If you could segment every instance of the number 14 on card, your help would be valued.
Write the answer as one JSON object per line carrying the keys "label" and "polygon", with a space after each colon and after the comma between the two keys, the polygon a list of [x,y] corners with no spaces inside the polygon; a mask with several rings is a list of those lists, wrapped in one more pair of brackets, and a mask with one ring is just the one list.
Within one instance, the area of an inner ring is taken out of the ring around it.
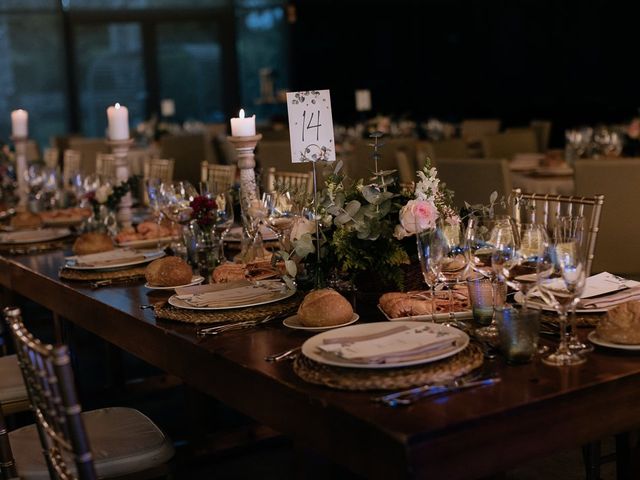
{"label": "number 14 on card", "polygon": [[330,94],[329,90],[320,90],[318,91],[311,91],[291,92],[287,93],[287,100],[290,134],[292,163],[323,161],[336,161]]}

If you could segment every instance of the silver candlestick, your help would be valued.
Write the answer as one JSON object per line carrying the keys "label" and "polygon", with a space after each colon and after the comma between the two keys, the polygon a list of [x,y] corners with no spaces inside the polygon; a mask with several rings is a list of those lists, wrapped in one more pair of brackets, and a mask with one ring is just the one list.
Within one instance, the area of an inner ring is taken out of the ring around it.
{"label": "silver candlestick", "polygon": [[[108,139],[107,144],[115,158],[116,166],[116,180],[120,183],[128,182],[130,174],[128,156],[128,151],[133,143],[133,139],[119,140],[114,140]],[[131,192],[127,192],[121,199],[118,207],[118,211],[116,216],[119,225],[123,228],[131,227],[132,223],[132,199]]]}
{"label": "silver candlestick", "polygon": [[26,178],[27,166],[27,146],[28,136],[20,137],[13,136],[12,139],[15,147],[16,159],[16,176],[19,199],[18,207],[21,209],[26,209],[28,205],[28,187]]}

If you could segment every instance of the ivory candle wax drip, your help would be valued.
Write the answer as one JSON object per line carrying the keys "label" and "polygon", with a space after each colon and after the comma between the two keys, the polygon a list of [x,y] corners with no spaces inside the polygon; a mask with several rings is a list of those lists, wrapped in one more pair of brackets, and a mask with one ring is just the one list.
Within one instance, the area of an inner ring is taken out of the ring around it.
{"label": "ivory candle wax drip", "polygon": [[239,118],[231,118],[231,132],[233,137],[247,137],[256,135],[255,119],[255,115],[245,118],[245,112],[243,108],[239,112]]}
{"label": "ivory candle wax drip", "polygon": [[18,109],[11,112],[12,134],[13,138],[26,138],[28,135],[28,112],[23,109]]}
{"label": "ivory candle wax drip", "polygon": [[108,136],[110,140],[129,140],[129,128],[128,111],[127,107],[123,106],[118,103],[107,108],[108,126]]}

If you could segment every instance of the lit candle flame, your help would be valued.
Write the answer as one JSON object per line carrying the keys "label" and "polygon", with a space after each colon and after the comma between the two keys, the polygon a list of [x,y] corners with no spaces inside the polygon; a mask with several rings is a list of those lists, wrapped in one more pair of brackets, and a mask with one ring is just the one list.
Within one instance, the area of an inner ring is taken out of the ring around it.
{"label": "lit candle flame", "polygon": [[239,118],[243,119],[244,117],[245,119],[245,113],[244,109],[240,109],[239,114]]}
{"label": "lit candle flame", "polygon": [[120,104],[118,103],[116,103],[115,106],[116,110],[117,109],[121,108]]}

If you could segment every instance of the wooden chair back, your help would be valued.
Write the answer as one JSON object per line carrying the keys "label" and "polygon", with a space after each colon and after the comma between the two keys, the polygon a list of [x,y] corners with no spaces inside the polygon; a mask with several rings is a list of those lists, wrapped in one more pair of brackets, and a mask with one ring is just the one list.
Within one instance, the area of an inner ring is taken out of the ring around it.
{"label": "wooden chair back", "polygon": [[169,182],[173,180],[174,172],[174,165],[175,163],[173,159],[153,159],[149,158],[144,161],[143,175],[144,179],[156,178],[164,182]]}
{"label": "wooden chair back", "polygon": [[52,147],[46,147],[43,152],[43,158],[44,162],[47,167],[55,169],[59,166],[59,149]]}
{"label": "wooden chair back", "polygon": [[201,182],[203,182],[214,187],[216,191],[227,191],[231,189],[235,182],[237,169],[236,165],[225,165],[213,164],[206,162],[202,162],[201,167]]}
{"label": "wooden chair back", "polygon": [[[91,451],[81,415],[81,409],[76,395],[69,353],[66,345],[54,346],[42,343],[29,332],[22,321],[20,309],[12,307],[4,308],[4,316],[8,323],[15,343],[18,359],[24,378],[35,419],[39,437],[51,478],[56,479],[69,479],[92,480],[97,478]],[[72,458],[77,472],[72,472],[64,457]]]}
{"label": "wooden chair back", "polygon": [[565,215],[580,216],[588,220],[587,245],[587,275],[590,275],[594,257],[602,209],[604,202],[604,195],[596,195],[588,197],[570,196],[546,194],[524,193],[519,189],[512,189],[513,218],[518,226],[523,222],[540,223],[548,229],[552,229],[556,219],[560,216]]}
{"label": "wooden chair back", "polygon": [[116,162],[116,158],[113,154],[105,153],[98,153],[96,156],[96,164],[95,171],[97,174],[107,178],[116,178],[116,173],[117,167]]}
{"label": "wooden chair back", "polygon": [[603,207],[603,213],[593,267],[595,272],[604,271],[640,279],[640,217],[634,209],[638,196],[638,187],[640,183],[640,159],[604,159],[590,160],[585,159],[574,162],[576,195],[587,195],[594,191],[603,194],[606,198],[606,203]]}
{"label": "wooden chair back", "polygon": [[267,192],[274,192],[276,184],[285,184],[290,189],[305,190],[308,192],[312,192],[313,186],[313,179],[311,173],[304,173],[280,171],[276,171],[273,167],[268,169],[267,182]]}
{"label": "wooden chair back", "polygon": [[504,158],[511,160],[516,154],[523,153],[533,153],[538,152],[538,142],[535,132],[531,129],[518,129],[492,135],[487,135],[482,138],[482,144],[484,156],[490,158]]}
{"label": "wooden chair back", "polygon": [[81,173],[81,153],[75,150],[68,149],[64,151],[63,160],[63,181],[65,186],[68,186],[71,180],[72,176],[78,173]]}
{"label": "wooden chair back", "polygon": [[446,183],[447,187],[455,192],[454,201],[456,207],[461,208],[467,202],[472,205],[477,204],[487,204],[492,191],[497,191],[499,196],[508,196],[511,190],[510,174],[507,161],[503,159],[486,159],[466,158],[464,159],[440,159],[437,163],[438,174],[441,180]]}
{"label": "wooden chair back", "polygon": [[500,119],[467,119],[462,121],[460,126],[461,130],[461,136],[464,141],[469,143],[478,142],[486,135],[496,134],[500,131],[501,123]]}
{"label": "wooden chair back", "polygon": [[108,153],[109,151],[108,147],[104,138],[96,138],[74,137],[69,139],[69,148],[80,152],[81,156],[80,169],[81,173],[86,174],[95,173],[95,164],[97,153]]}

